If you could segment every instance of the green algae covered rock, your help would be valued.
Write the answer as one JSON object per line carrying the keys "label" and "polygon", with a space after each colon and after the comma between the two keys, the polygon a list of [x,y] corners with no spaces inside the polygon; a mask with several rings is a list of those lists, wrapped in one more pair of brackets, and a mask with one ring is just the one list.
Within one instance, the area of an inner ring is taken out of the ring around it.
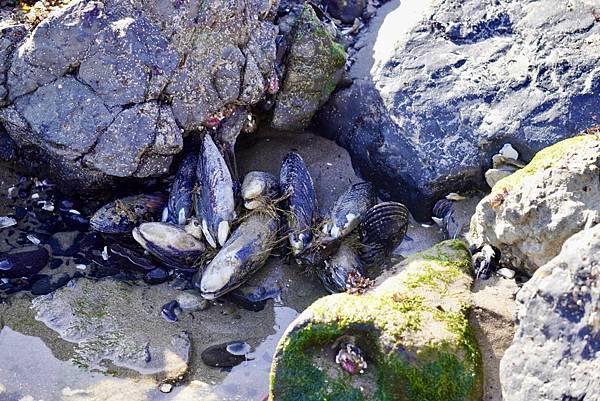
{"label": "green algae covered rock", "polygon": [[273,128],[284,130],[301,130],[306,127],[317,110],[326,102],[340,80],[346,60],[346,54],[343,47],[335,42],[334,38],[324,27],[317,17],[311,6],[305,5],[300,15],[294,24],[290,38],[290,46],[286,60],[286,71],[281,90],[277,97],[272,122]]}
{"label": "green algae covered rock", "polygon": [[[455,240],[443,242],[426,251],[412,256],[395,266],[392,272],[377,280],[376,287],[365,294],[335,294],[320,299],[314,303],[291,324],[278,345],[272,368],[270,401],[315,400],[367,400],[446,401],[479,400],[481,396],[481,360],[479,350],[467,320],[467,311],[470,304],[471,266],[470,255],[464,243]],[[349,338],[362,350],[367,366],[362,374],[350,374],[334,361],[340,340]]]}
{"label": "green algae covered rock", "polygon": [[497,248],[501,255],[500,263],[504,265],[531,275],[540,267],[558,255],[564,242],[571,236],[585,228],[600,222],[600,135],[598,129],[589,133],[561,141],[538,152],[526,167],[499,181],[492,189],[491,193],[480,202],[471,221],[470,240],[477,246],[487,243]]}

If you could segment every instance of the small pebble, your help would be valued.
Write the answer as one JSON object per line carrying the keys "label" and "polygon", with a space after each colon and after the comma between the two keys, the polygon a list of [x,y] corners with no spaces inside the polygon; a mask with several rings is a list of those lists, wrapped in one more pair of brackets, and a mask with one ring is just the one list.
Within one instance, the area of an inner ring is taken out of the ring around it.
{"label": "small pebble", "polygon": [[164,383],[159,387],[159,391],[163,393],[169,393],[172,391],[173,387],[173,385],[168,383]]}
{"label": "small pebble", "polygon": [[509,144],[505,144],[499,152],[499,154],[507,158],[514,159],[512,160],[517,160],[519,156],[519,153]]}
{"label": "small pebble", "polygon": [[507,268],[502,268],[497,271],[497,273],[504,278],[511,279],[515,277],[515,271],[512,270]]}
{"label": "small pebble", "polygon": [[82,264],[76,264],[75,267],[76,268],[80,270],[86,270],[87,266],[88,265]]}
{"label": "small pebble", "polygon": [[182,310],[190,312],[198,311],[207,309],[210,305],[209,301],[203,298],[199,295],[191,291],[185,291],[177,296],[177,301]]}

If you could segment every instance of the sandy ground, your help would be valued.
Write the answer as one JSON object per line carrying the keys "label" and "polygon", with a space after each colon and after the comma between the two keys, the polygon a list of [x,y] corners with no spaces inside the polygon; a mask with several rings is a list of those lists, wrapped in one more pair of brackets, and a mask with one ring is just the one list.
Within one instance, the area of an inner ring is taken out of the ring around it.
{"label": "sandy ground", "polygon": [[[248,312],[228,303],[214,305],[208,310],[184,317],[178,324],[191,334],[193,344],[189,371],[185,381],[191,384],[178,386],[171,395],[164,395],[156,391],[157,383],[128,372],[128,378],[107,378],[101,374],[74,369],[68,361],[73,354],[73,345],[62,340],[56,334],[34,319],[33,313],[29,308],[30,298],[25,294],[15,297],[9,305],[0,305],[0,328],[7,327],[0,334],[0,355],[11,353],[12,359],[5,358],[0,367],[0,394],[4,393],[6,401],[18,400],[24,395],[61,394],[64,400],[85,400],[72,395],[64,396],[65,388],[80,389],[85,383],[88,396],[95,394],[100,400],[102,394],[114,393],[115,388],[127,389],[127,401],[179,399],[186,394],[204,399],[237,400],[262,400],[268,387],[268,371],[275,346],[284,329],[298,313],[319,297],[326,295],[318,281],[275,260],[258,275],[278,274],[284,288],[281,301],[275,305],[270,303],[263,312]],[[254,145],[238,150],[238,163],[242,172],[258,169],[277,173],[281,159],[290,149],[297,149],[305,159],[313,176],[321,208],[326,211],[348,185],[359,180],[353,172],[347,152],[331,142],[310,134],[285,134],[266,131],[256,136]],[[493,278],[486,281],[476,281],[473,290],[474,307],[471,317],[482,352],[484,366],[485,390],[484,400],[497,401],[502,400],[498,375],[498,364],[503,352],[510,344],[513,335],[514,293],[517,287],[513,280]],[[233,339],[247,340],[256,350],[255,361],[236,368],[229,372],[207,367],[199,360],[199,355],[206,346]],[[394,253],[399,258],[427,248],[444,239],[438,227],[423,225],[411,220],[407,238]],[[0,214],[11,212],[6,206],[6,190],[18,180],[18,174],[2,166],[0,170]],[[467,226],[479,196],[457,204],[457,213]],[[157,292],[146,291],[145,302],[153,303],[158,307],[169,299],[158,299]]]}

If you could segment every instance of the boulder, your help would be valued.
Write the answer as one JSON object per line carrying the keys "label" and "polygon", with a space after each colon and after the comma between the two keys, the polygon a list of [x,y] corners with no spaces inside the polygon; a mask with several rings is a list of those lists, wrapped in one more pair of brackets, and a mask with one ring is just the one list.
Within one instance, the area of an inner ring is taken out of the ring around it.
{"label": "boulder", "polygon": [[27,165],[29,159],[40,159],[63,181],[81,188],[92,187],[118,178],[158,176],[167,172],[174,155],[182,150],[182,136],[203,126],[213,115],[222,115],[232,104],[250,105],[259,101],[264,94],[273,71],[277,28],[272,21],[277,5],[268,0],[246,1],[155,1],[77,0],[42,21],[24,41],[21,28],[2,28],[0,44],[0,95],[5,107],[0,107],[0,123],[23,151],[40,157],[22,157]]}
{"label": "boulder", "polygon": [[7,72],[10,66],[10,61],[14,51],[22,40],[24,40],[28,32],[25,25],[0,22],[0,106],[2,106],[6,103],[5,98],[8,93],[8,89],[6,87]]}
{"label": "boulder", "polygon": [[434,202],[448,193],[485,186],[483,172],[489,168],[491,156],[508,142],[527,160],[538,151],[600,122],[600,69],[600,25],[597,11],[591,2],[566,3],[558,0],[481,2],[477,0],[428,1],[395,2],[385,9],[396,7],[389,14],[376,16],[355,47],[361,49],[350,57],[356,61],[349,72],[355,81],[352,87],[336,92],[314,120],[316,132],[335,140],[349,151],[355,166],[365,178],[376,183],[381,189],[381,196],[404,202],[419,220],[429,219]]}
{"label": "boulder", "polygon": [[277,96],[271,124],[274,129],[297,131],[304,129],[317,111],[327,100],[336,87],[341,78],[346,59],[346,54],[343,47],[337,43],[332,35],[320,21],[310,5],[305,4],[299,16],[295,21],[288,38],[290,44],[286,58],[286,70],[281,89]]}
{"label": "boulder", "polygon": [[[415,254],[394,267],[392,274],[380,278],[376,287],[363,294],[335,294],[317,300],[292,323],[278,344],[272,367],[270,397],[271,401],[302,400],[372,400],[376,399],[413,401],[420,400],[479,400],[481,396],[481,365],[479,349],[471,331],[466,314],[470,304],[471,266],[470,255],[464,243],[457,240],[443,242],[426,251]],[[364,373],[352,374],[334,362],[341,341],[350,341],[361,350],[365,361]]]}
{"label": "boulder", "polygon": [[[126,283],[107,279],[97,281],[84,278],[73,280],[67,285],[50,294],[34,298],[32,302],[37,319],[59,334],[63,339],[77,344],[74,349],[77,355],[74,362],[82,366],[105,370],[107,360],[117,366],[135,370],[143,374],[151,374],[163,378],[175,379],[184,374],[188,367],[190,340],[185,332],[160,317],[160,309],[151,303],[144,300],[143,293],[146,289],[142,286],[132,286]],[[165,287],[153,286],[152,290],[165,297],[169,296]]]}
{"label": "boulder", "polygon": [[518,327],[512,344],[505,353],[500,363],[500,375],[504,399],[508,401],[525,401],[534,400],[557,401],[573,400],[588,401],[597,400],[600,392],[600,288],[597,283],[600,272],[600,223],[574,235],[565,242],[559,255],[537,270],[531,279],[525,284],[517,295],[518,311]]}
{"label": "boulder", "polygon": [[539,152],[526,167],[499,181],[492,189],[491,193],[479,203],[471,220],[470,239],[475,245],[489,244],[497,248],[501,255],[500,264],[530,275],[558,254],[564,241],[584,228],[600,222],[600,135],[591,133],[562,141]]}

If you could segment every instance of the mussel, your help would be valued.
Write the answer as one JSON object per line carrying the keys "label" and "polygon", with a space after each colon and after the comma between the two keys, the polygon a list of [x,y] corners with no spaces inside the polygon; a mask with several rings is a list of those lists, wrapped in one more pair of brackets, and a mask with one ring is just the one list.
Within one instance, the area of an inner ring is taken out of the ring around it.
{"label": "mussel", "polygon": [[208,242],[213,248],[217,248],[217,243],[223,247],[229,235],[232,221],[236,218],[235,208],[234,183],[227,164],[210,135],[206,134],[203,140],[197,167],[197,177],[201,189],[197,195],[196,206],[196,212],[202,224],[202,230]]}
{"label": "mussel", "polygon": [[407,231],[409,219],[409,211],[403,204],[396,202],[383,202],[371,208],[366,214],[358,229],[360,237],[360,256],[366,267],[380,265],[402,241]]}
{"label": "mussel", "polygon": [[242,284],[265,263],[276,243],[278,231],[278,220],[274,215],[260,212],[255,212],[246,216],[244,220],[234,232],[231,237],[206,268],[201,276],[197,274],[194,280],[194,286],[200,290],[202,296],[207,299],[214,299],[238,287]]}
{"label": "mussel", "polygon": [[204,244],[179,226],[166,223],[150,222],[141,225],[133,230],[133,237],[143,248],[170,267],[190,267],[203,255],[206,249]]}
{"label": "mussel", "polygon": [[336,254],[331,258],[325,261],[323,265],[317,268],[317,275],[320,279],[327,290],[332,293],[345,292],[348,288],[352,287],[352,281],[358,277],[364,277],[364,268],[362,262],[356,249],[346,242],[342,242]]}
{"label": "mussel", "polygon": [[251,210],[267,206],[269,202],[277,197],[279,193],[279,184],[275,176],[269,173],[261,171],[250,171],[244,178],[241,190],[245,208]]}
{"label": "mussel", "polygon": [[13,249],[0,256],[0,278],[6,278],[29,277],[35,275],[47,265],[49,260],[49,253],[45,248],[35,245],[31,245],[20,248]]}
{"label": "mussel", "polygon": [[233,113],[222,122],[214,134],[215,143],[221,151],[234,179],[238,180],[238,173],[235,152],[235,146],[237,138],[248,121],[250,115],[246,109],[239,106]]}
{"label": "mussel", "polygon": [[287,208],[289,212],[287,215],[287,221],[289,233],[289,241],[293,255],[297,255],[303,252],[311,243],[313,236],[312,230],[318,214],[316,196],[312,179],[303,159],[298,153],[292,151],[285,156],[282,162],[280,173],[280,184],[283,195],[288,197],[286,201]]}
{"label": "mussel", "polygon": [[455,220],[454,203],[450,200],[446,199],[442,199],[437,201],[432,210],[432,218],[435,222],[435,223],[441,227],[444,234],[447,239],[454,239],[459,236],[463,226]]}
{"label": "mussel", "polygon": [[131,196],[116,200],[100,208],[90,219],[90,227],[96,231],[107,234],[130,234],[134,227],[146,221],[155,220],[160,214],[164,207],[166,200],[166,196],[162,194],[157,194],[153,195],[139,195]]}
{"label": "mussel", "polygon": [[331,211],[329,220],[325,225],[323,230],[325,234],[330,235],[335,238],[345,236],[358,226],[367,211],[377,203],[377,196],[374,188],[372,184],[368,182],[360,182],[352,186],[338,198]]}
{"label": "mussel", "polygon": [[167,207],[162,220],[170,223],[182,225],[186,223],[187,219],[191,217],[193,208],[193,194],[197,181],[196,173],[197,161],[197,157],[194,153],[190,153],[183,158],[176,174],[170,194]]}

